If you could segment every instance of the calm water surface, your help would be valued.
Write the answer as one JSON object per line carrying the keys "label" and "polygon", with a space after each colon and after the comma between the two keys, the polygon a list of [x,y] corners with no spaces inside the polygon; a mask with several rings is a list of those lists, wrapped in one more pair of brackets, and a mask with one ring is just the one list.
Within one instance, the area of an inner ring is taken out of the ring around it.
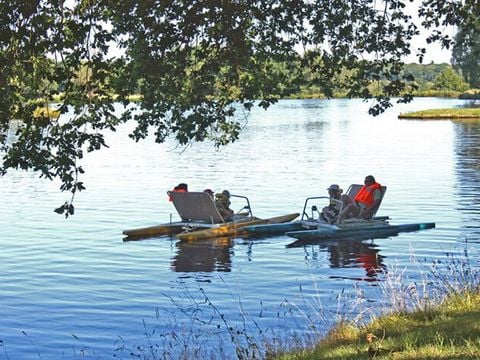
{"label": "calm water surface", "polygon": [[[217,151],[208,142],[179,150],[173,142],[158,146],[151,139],[136,144],[127,137],[131,123],[108,136],[109,149],[88,156],[84,161],[86,190],[75,199],[76,215],[66,220],[51,211],[69,197],[58,190],[58,184],[40,180],[34,173],[13,171],[0,179],[1,270],[0,275],[0,359],[87,359],[131,358],[127,350],[158,344],[161,351],[170,351],[171,342],[158,334],[173,333],[186,336],[185,343],[215,349],[228,335],[225,324],[257,335],[261,327],[268,340],[309,332],[309,316],[321,332],[326,330],[340,313],[351,311],[340,303],[362,298],[377,308],[384,304],[379,290],[386,273],[400,271],[404,282],[420,281],[422,277],[413,256],[428,265],[436,259],[446,260],[448,253],[470,252],[472,266],[479,267],[480,231],[480,122],[407,121],[396,118],[399,112],[419,109],[464,106],[463,100],[415,99],[414,104],[397,106],[376,118],[367,115],[368,104],[355,100],[298,100],[282,101],[267,111],[255,110],[248,119],[239,142]],[[153,225],[176,217],[172,204],[167,201],[166,192],[179,182],[187,182],[191,190],[210,188],[248,196],[256,216],[265,217],[300,211],[306,196],[325,195],[329,183],[339,183],[344,190],[353,182],[361,182],[371,172],[388,190],[378,215],[389,215],[393,223],[436,222],[436,229],[376,240],[332,242],[287,249],[292,239],[285,236],[251,240],[238,238],[189,243],[163,238],[123,243],[121,232],[125,229]],[[202,330],[208,339],[188,337],[194,318],[208,322]],[[307,315],[322,307],[322,316]],[[223,357],[234,357],[227,350]],[[224,323],[217,314],[225,314]]]}

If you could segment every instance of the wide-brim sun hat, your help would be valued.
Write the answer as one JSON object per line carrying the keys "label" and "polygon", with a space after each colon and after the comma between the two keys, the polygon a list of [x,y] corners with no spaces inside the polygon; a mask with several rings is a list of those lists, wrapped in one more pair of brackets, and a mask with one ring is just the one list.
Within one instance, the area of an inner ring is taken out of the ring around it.
{"label": "wide-brim sun hat", "polygon": [[332,184],[325,190],[340,190],[340,188],[338,184]]}

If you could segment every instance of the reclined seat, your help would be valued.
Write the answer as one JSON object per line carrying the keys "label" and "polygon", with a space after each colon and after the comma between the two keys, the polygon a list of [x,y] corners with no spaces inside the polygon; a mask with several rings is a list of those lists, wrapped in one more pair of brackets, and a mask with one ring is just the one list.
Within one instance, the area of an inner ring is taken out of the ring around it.
{"label": "reclined seat", "polygon": [[211,195],[205,192],[182,192],[168,191],[167,193],[170,197],[182,221],[189,222],[197,222],[211,224],[225,223],[225,221],[219,212]]}
{"label": "reclined seat", "polygon": [[[364,185],[358,184],[351,184],[346,193],[346,194],[354,203],[354,199],[357,194],[363,186]],[[362,220],[366,220],[375,219],[375,215],[377,212],[381,204],[386,192],[387,188],[386,186],[381,186],[381,198],[375,209],[372,212],[371,216],[368,218]],[[347,221],[357,221],[360,219],[354,218],[352,219],[344,219]],[[343,206],[340,211],[340,213],[343,209]],[[338,225],[338,220],[337,223]]]}

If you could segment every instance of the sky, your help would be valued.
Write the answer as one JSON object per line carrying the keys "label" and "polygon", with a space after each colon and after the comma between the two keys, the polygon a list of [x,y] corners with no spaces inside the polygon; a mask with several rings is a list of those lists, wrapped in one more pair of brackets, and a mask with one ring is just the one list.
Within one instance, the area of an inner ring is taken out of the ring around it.
{"label": "sky", "polygon": [[[404,59],[405,63],[418,63],[416,51],[419,47],[425,47],[427,52],[424,57],[423,64],[428,64],[432,62],[439,64],[440,63],[450,63],[451,57],[451,49],[442,49],[438,43],[432,44],[427,44],[425,39],[431,31],[428,31],[421,26],[421,22],[418,17],[417,12],[421,2],[421,0],[414,0],[413,2],[405,1],[406,5],[406,12],[411,15],[414,21],[419,28],[420,35],[415,37],[412,43],[412,54]],[[448,34],[452,37],[455,35],[455,30],[452,26],[448,28],[440,28],[439,30]]]}
{"label": "sky", "polygon": [[419,63],[415,50],[420,47],[426,47],[426,53],[423,60],[423,64],[429,64],[432,62],[437,64],[444,63],[450,63],[451,57],[451,49],[442,49],[439,44],[428,44],[423,40],[426,36],[424,31],[423,39],[418,37],[412,43],[412,54],[404,59],[404,63]]}

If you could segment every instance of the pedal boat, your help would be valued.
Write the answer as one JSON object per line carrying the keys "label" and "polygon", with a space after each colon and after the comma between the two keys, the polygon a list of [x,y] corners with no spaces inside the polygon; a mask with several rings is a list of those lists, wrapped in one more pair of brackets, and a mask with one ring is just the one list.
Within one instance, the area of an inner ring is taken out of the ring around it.
{"label": "pedal boat", "polygon": [[225,221],[217,208],[213,199],[209,194],[202,192],[168,192],[174,206],[181,219],[180,221],[172,221],[157,225],[123,231],[124,241],[136,240],[151,237],[166,235],[171,236],[175,236],[179,239],[188,241],[199,240],[228,236],[237,236],[244,235],[244,227],[249,225],[268,224],[277,224],[291,221],[299,216],[299,213],[294,213],[263,219],[258,218],[253,215],[249,200],[246,196],[231,194],[232,197],[243,199],[246,204],[234,214],[233,221]]}
{"label": "pedal boat", "polygon": [[[286,235],[303,241],[314,240],[348,238],[361,238],[366,239],[370,238],[390,236],[395,235],[401,232],[408,232],[434,228],[436,223],[428,222],[394,225],[389,223],[390,218],[387,216],[378,217],[374,216],[380,206],[381,200],[376,209],[371,219],[349,219],[345,220],[341,223],[336,222],[332,224],[323,219],[320,210],[322,206],[317,204],[320,202],[327,203],[330,201],[329,197],[323,196],[317,196],[315,197],[308,197],[305,201],[301,219],[299,220],[276,224],[254,224],[244,227],[244,232],[250,236],[267,236]],[[358,184],[352,184],[345,194],[353,199],[362,186]],[[382,186],[382,201],[386,191],[386,186]],[[342,203],[339,201],[340,211],[342,210]]]}

